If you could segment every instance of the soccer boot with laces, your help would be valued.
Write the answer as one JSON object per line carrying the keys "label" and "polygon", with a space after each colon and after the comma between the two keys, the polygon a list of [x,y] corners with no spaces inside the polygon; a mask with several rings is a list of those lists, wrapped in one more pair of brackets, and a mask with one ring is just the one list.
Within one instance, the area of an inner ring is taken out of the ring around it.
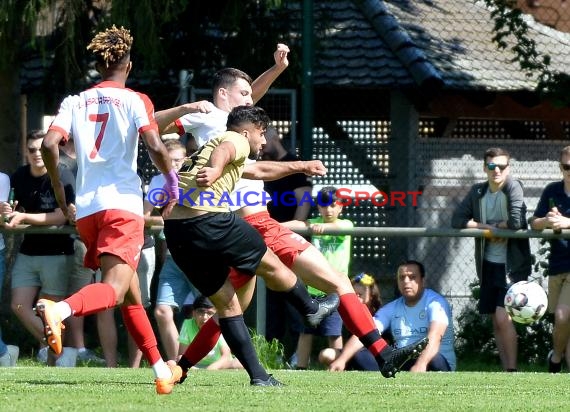
{"label": "soccer boot with laces", "polygon": [[62,331],[65,327],[55,309],[55,302],[47,299],[39,299],[36,304],[35,310],[37,316],[41,319],[44,326],[44,335],[47,343],[50,348],[56,355],[60,355],[63,349],[62,342]]}
{"label": "soccer boot with laces", "polygon": [[249,383],[253,386],[275,386],[280,387],[285,385],[273,377],[273,375],[269,375],[268,379],[264,380],[260,379],[252,379]]}
{"label": "soccer boot with laces", "polygon": [[383,361],[383,365],[380,365],[380,371],[385,378],[395,377],[395,375],[404,365],[408,361],[418,358],[427,345],[429,340],[425,337],[414,343],[398,349],[397,348],[389,347],[383,350],[380,355]]}
{"label": "soccer boot with laces", "polygon": [[340,302],[338,294],[334,293],[323,297],[314,298],[317,303],[318,303],[319,307],[316,313],[306,315],[306,321],[311,327],[315,327],[319,325],[321,321],[332,313],[337,309]]}
{"label": "soccer boot with laces", "polygon": [[170,378],[155,378],[156,392],[160,395],[167,394],[171,393],[175,384],[179,383],[183,373],[181,368],[173,361],[168,361],[167,365],[171,371],[172,374]]}

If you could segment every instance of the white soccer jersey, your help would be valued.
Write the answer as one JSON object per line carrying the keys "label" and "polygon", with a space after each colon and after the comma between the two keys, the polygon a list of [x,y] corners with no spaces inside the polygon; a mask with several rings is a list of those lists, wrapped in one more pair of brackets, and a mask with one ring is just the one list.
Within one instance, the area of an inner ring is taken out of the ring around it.
{"label": "white soccer jersey", "polygon": [[77,218],[81,218],[102,210],[117,209],[124,210],[143,216],[141,181],[137,174],[138,134],[150,129],[159,130],[154,117],[154,106],[147,96],[124,87],[112,81],[105,81],[77,95],[68,96],[61,104],[59,111],[50,128],[63,134],[66,141],[70,133],[74,137],[77,156],[78,167],[76,191]]}
{"label": "white soccer jersey", "polygon": [[214,138],[219,136],[226,131],[227,118],[229,113],[215,107],[210,113],[193,113],[187,114],[176,120],[175,123],[178,128],[179,135],[182,135],[186,132],[191,133],[194,137],[199,148]]}

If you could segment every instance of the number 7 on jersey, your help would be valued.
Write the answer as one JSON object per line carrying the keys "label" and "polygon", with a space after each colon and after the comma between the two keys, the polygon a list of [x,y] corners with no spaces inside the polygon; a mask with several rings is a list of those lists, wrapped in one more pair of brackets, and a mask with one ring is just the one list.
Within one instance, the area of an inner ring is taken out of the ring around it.
{"label": "number 7 on jersey", "polygon": [[109,113],[100,113],[96,114],[89,114],[89,120],[97,123],[102,122],[101,127],[95,141],[95,144],[89,156],[90,159],[94,159],[96,156],[100,148],[102,140],[104,136],[105,131],[109,116]]}

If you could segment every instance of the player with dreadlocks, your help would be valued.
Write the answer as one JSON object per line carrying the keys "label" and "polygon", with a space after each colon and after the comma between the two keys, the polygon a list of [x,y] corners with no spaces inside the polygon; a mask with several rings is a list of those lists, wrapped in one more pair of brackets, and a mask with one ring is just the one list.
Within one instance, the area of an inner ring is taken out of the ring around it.
{"label": "player with dreadlocks", "polygon": [[[181,369],[172,362],[164,363],[157,347],[157,341],[142,303],[136,270],[143,242],[144,227],[141,183],[136,171],[139,133],[153,162],[166,178],[166,188],[171,200],[170,210],[178,198],[178,179],[159,135],[152,102],[146,95],[127,89],[125,84],[132,66],[130,55],[133,39],[128,29],[113,26],[95,36],[87,48],[94,54],[103,81],[79,94],[65,98],[43,141],[42,154],[60,207],[71,223],[76,223],[77,229],[87,248],[84,265],[94,270],[101,268],[102,282],[87,286],[63,301],[55,303],[44,299],[37,300],[36,311],[44,325],[44,332],[48,345],[57,354],[62,352],[61,334],[63,327],[63,320],[71,316],[85,316],[120,305],[125,325],[154,371],[157,394],[169,394],[181,375]],[[66,143],[70,135],[74,137],[78,162],[76,206],[67,207],[64,190],[57,172],[59,158],[58,145]]]}

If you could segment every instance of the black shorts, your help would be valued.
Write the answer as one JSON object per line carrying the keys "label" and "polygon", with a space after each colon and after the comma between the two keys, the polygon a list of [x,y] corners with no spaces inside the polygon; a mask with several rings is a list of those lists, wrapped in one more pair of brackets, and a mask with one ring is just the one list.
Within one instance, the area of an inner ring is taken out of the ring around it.
{"label": "black shorts", "polygon": [[267,250],[266,246],[260,234],[247,223],[236,215],[229,213],[209,213],[194,218],[166,220],[164,226],[164,231],[168,248],[174,261],[185,274],[193,285],[205,296],[211,296],[221,288],[229,274],[230,266],[245,274],[255,275],[256,270]]}
{"label": "black shorts", "polygon": [[499,264],[483,260],[482,269],[482,279],[480,289],[479,314],[494,314],[496,310],[496,307],[504,307],[504,298],[509,287],[507,283],[506,274],[506,269],[505,264]]}

